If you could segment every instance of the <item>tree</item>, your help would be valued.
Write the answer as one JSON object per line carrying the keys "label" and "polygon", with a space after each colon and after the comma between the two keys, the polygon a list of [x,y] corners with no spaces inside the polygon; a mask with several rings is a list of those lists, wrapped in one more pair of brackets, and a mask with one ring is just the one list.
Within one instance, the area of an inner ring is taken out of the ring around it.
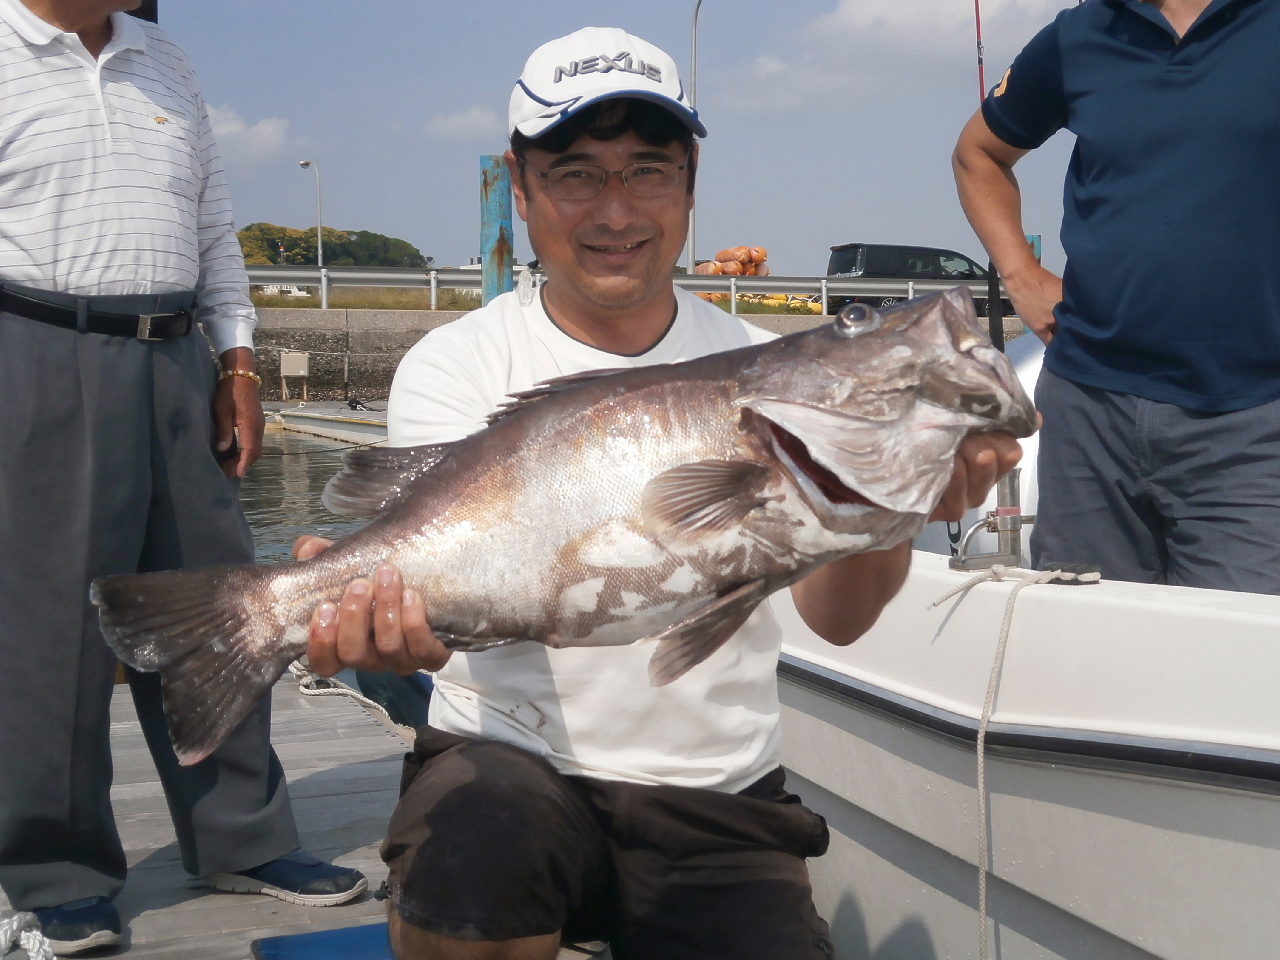
{"label": "tree", "polygon": [[[324,233],[325,266],[375,266],[424,268],[429,261],[414,246],[406,241],[367,231],[349,231],[325,227]],[[316,229],[299,230],[267,223],[253,223],[237,233],[248,265],[313,265],[317,264]]]}
{"label": "tree", "polygon": [[[339,246],[335,256],[348,259],[352,265],[365,266],[410,267],[421,268],[427,266],[427,260],[414,246],[403,240],[382,235],[368,231],[349,232],[347,241]],[[343,261],[335,258],[332,262],[336,265]],[[326,233],[326,245],[329,240]]]}

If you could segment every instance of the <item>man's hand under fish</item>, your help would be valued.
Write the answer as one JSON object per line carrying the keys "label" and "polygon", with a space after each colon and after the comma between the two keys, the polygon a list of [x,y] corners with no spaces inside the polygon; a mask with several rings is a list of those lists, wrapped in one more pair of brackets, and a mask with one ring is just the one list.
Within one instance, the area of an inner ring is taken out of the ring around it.
{"label": "man's hand under fish", "polygon": [[[389,562],[378,567],[372,581],[361,577],[349,583],[339,604],[321,603],[312,615],[307,653],[312,670],[323,676],[332,676],[345,668],[406,674],[419,670],[438,671],[452,654],[430,630],[426,599],[411,589],[405,589],[399,570]],[[806,584],[817,580],[849,582],[851,589],[825,592],[842,598],[843,615],[853,628],[843,643],[851,643],[874,623],[882,607],[899,589],[909,567],[910,545],[910,540],[889,550],[852,555],[826,565],[795,586],[800,612],[811,626],[819,611],[804,609],[803,597]],[[960,443],[951,480],[930,520],[958,522],[966,511],[984,503],[995,483],[1016,467],[1023,454],[1017,440],[1005,432],[969,435]],[[294,543],[293,556],[298,561],[310,559],[327,549],[333,541],[305,534]]]}

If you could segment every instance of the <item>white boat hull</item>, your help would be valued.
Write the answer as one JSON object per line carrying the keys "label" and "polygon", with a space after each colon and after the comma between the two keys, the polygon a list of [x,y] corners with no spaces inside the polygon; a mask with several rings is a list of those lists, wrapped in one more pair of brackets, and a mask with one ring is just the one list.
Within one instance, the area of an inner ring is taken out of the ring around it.
{"label": "white boat hull", "polygon": [[[1135,584],[1106,583],[1094,586],[1033,586],[1020,593],[990,737],[987,769],[992,843],[990,905],[993,958],[1141,958],[1260,960],[1280,956],[1280,723],[1274,679],[1280,675],[1280,598]],[[784,596],[773,600],[788,635],[779,682],[784,714],[784,760],[794,789],[832,826],[832,851],[811,863],[819,909],[832,923],[839,958],[965,958],[978,956],[976,731],[1010,584],[983,584],[933,610],[928,605],[967,576],[946,570],[946,558],[917,552],[910,582],[869,634],[849,648],[834,648],[807,631]]]}

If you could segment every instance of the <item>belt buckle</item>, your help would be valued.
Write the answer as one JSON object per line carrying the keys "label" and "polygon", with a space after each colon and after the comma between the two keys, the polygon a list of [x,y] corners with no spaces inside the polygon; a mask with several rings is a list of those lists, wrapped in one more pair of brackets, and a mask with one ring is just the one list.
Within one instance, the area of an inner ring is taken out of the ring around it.
{"label": "belt buckle", "polygon": [[152,337],[150,328],[153,320],[159,318],[167,318],[171,316],[170,314],[139,314],[138,321],[135,335],[137,339],[147,341],[154,341],[164,339],[160,337]]}

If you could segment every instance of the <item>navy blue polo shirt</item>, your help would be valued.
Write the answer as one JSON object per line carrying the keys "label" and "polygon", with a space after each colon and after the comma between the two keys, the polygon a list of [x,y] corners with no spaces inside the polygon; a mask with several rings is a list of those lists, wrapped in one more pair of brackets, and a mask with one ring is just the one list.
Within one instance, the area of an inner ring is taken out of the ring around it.
{"label": "navy blue polo shirt", "polygon": [[1045,356],[1050,370],[1073,382],[1210,412],[1236,411],[1280,398],[1280,0],[1215,0],[1180,40],[1156,8],[1139,0],[1090,0],[1065,10],[1029,43],[982,106],[987,124],[1000,139],[1017,148],[1034,149],[1063,127],[1078,136],[1066,179],[1061,239],[1067,255],[1063,301],[1056,310],[1058,331]]}

